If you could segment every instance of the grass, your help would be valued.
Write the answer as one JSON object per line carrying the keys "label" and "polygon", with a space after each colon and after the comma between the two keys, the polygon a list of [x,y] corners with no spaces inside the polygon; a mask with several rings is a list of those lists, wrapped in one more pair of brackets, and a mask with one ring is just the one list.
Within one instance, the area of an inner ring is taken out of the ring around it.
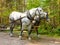
{"label": "grass", "polygon": [[[54,30],[56,31],[51,32],[47,30],[41,29],[38,30],[39,34],[44,36],[45,35],[49,37],[58,38],[60,38],[60,31],[59,33],[60,30],[58,29]],[[19,29],[17,29],[13,31],[14,35],[18,37],[20,34],[20,33]],[[7,30],[5,30],[1,32],[9,33],[11,31]],[[36,34],[36,32],[32,32],[32,34]],[[26,31],[24,35],[29,33],[27,32]]]}
{"label": "grass", "polygon": [[56,28],[56,29],[51,30],[39,29],[38,30],[40,34],[41,35],[45,35],[49,37],[58,38],[60,38],[60,28]]}

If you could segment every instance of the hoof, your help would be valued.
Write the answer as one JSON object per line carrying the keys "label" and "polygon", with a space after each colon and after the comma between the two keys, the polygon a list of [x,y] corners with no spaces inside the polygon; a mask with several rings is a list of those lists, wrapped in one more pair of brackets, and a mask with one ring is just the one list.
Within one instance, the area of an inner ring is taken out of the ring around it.
{"label": "hoof", "polygon": [[30,36],[28,39],[29,40],[31,40]]}
{"label": "hoof", "polygon": [[19,39],[22,40],[22,36],[19,36]]}
{"label": "hoof", "polygon": [[13,35],[14,34],[10,33],[10,37],[13,37]]}

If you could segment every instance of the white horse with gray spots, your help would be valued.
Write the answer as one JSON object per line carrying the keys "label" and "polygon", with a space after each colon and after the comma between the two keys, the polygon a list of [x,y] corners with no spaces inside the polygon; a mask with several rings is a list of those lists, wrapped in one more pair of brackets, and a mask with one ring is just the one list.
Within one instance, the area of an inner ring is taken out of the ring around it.
{"label": "white horse with gray spots", "polygon": [[[20,31],[21,29],[21,32],[19,38],[23,38],[22,37],[23,30],[27,28],[28,32],[28,36],[30,40],[30,31],[32,26],[33,25],[31,24],[35,22],[33,21],[36,15],[37,16],[41,16],[43,13],[43,9],[39,7],[38,8],[34,8],[27,11],[23,13],[14,11],[11,13],[9,17],[10,21],[10,36],[13,36],[14,22],[17,20],[18,20],[22,23],[20,23],[21,27]],[[44,16],[45,16],[45,15],[44,14]]]}
{"label": "white horse with gray spots", "polygon": [[[34,17],[33,23],[32,23],[32,26],[30,31],[29,34],[31,34],[33,30],[32,29],[35,29],[35,31],[36,31],[37,35],[39,37],[39,35],[38,35],[39,33],[38,33],[38,29],[39,27],[37,27],[37,26],[40,26],[40,23],[42,19],[45,19],[47,22],[50,22],[50,20],[48,16],[48,12],[44,12],[39,16],[38,15]],[[36,26],[36,27],[35,27]],[[30,38],[31,39],[31,38]]]}

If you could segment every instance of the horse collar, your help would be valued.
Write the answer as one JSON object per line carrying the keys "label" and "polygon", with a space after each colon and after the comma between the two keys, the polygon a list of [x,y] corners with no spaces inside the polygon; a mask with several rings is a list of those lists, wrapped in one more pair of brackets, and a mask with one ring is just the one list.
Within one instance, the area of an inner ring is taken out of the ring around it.
{"label": "horse collar", "polygon": [[27,18],[31,21],[33,20],[33,18],[28,10],[27,14]]}

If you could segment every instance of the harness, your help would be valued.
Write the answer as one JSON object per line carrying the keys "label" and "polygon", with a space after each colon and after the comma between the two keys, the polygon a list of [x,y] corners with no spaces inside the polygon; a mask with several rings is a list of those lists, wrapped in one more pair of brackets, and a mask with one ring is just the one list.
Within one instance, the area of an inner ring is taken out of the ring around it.
{"label": "harness", "polygon": [[27,13],[27,17],[32,23],[32,19],[33,21],[34,19],[31,15],[29,11]]}
{"label": "harness", "polygon": [[36,15],[36,11],[38,11],[39,14],[39,18],[35,19],[36,23],[35,21],[34,25],[37,26],[40,24],[41,17],[40,16],[41,15],[38,9],[38,7],[35,12],[35,16]]}
{"label": "harness", "polygon": [[41,15],[38,9],[38,7],[35,12],[35,15],[37,10],[39,14],[39,18],[40,18],[40,14]]}
{"label": "harness", "polygon": [[39,19],[38,20],[36,19],[35,21],[41,20],[41,16],[40,15],[41,15],[38,9],[38,7],[35,12],[35,16],[36,15],[36,11],[38,11],[39,14]]}
{"label": "harness", "polygon": [[[26,26],[29,26],[31,24],[34,19],[35,16],[33,18],[31,15],[29,11],[27,11],[27,18],[32,22],[28,25]],[[21,19],[25,18],[24,17],[20,18],[20,20],[21,24],[22,24]],[[39,13],[38,7],[35,12],[35,15],[36,15],[36,11],[38,11]],[[40,18],[40,12],[39,14],[39,20]],[[36,19],[35,21],[37,21]],[[21,25],[21,26],[22,26],[23,25]]]}

